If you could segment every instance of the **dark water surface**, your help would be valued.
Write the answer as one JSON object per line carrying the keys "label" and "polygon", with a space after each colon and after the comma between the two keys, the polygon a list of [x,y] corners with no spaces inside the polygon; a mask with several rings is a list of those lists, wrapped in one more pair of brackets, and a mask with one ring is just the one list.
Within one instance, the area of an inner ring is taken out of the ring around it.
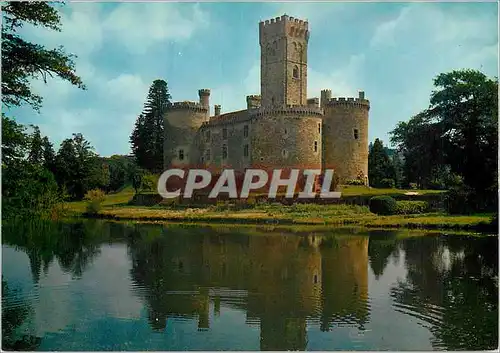
{"label": "dark water surface", "polygon": [[2,332],[4,349],[45,350],[354,350],[472,350],[496,348],[498,339],[498,237],[479,238],[440,235],[407,237],[404,232],[372,231],[368,233],[356,233],[347,230],[324,233],[296,233],[250,228],[222,228],[139,225],[87,221],[83,222],[2,226]]}

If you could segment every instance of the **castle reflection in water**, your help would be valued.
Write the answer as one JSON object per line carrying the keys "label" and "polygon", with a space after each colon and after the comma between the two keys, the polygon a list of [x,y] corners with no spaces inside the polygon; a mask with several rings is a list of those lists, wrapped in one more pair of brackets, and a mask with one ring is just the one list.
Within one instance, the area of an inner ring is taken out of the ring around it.
{"label": "castle reflection in water", "polygon": [[280,233],[245,234],[217,231],[207,228],[195,233],[191,231],[169,233],[166,228],[160,236],[154,236],[148,241],[143,237],[129,247],[132,264],[132,277],[137,287],[136,294],[146,300],[150,324],[156,330],[164,330],[169,319],[178,318],[198,319],[198,330],[210,330],[210,318],[221,314],[221,306],[245,311],[247,324],[260,325],[261,350],[305,350],[307,343],[306,323],[318,323],[323,331],[346,325],[362,329],[369,317],[368,296],[368,236],[343,236],[327,237],[311,234],[303,235]]}

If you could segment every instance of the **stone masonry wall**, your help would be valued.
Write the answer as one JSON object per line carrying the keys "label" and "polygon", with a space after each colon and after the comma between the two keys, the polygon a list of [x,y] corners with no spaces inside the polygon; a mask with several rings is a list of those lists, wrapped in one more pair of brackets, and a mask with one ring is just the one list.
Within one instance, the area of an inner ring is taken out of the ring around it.
{"label": "stone masonry wall", "polygon": [[[367,100],[350,98],[346,100],[343,98],[334,98],[324,105],[323,136],[324,143],[323,150],[323,166],[327,169],[333,168],[338,174],[342,181],[349,179],[356,179],[360,173],[367,177],[368,173],[368,121],[369,103]],[[357,140],[355,135],[357,129]]]}
{"label": "stone masonry wall", "polygon": [[[320,131],[322,122],[321,116],[313,115],[298,115],[291,113],[287,114],[273,115],[259,117],[254,119],[252,130],[252,165],[264,168],[270,168],[279,167],[286,168],[290,167],[303,168],[321,168],[321,148],[322,140]],[[317,149],[315,153],[314,149],[314,143],[317,142]]]}
{"label": "stone masonry wall", "polygon": [[[208,109],[201,107],[195,103],[191,103],[192,106],[188,106],[180,108],[179,106],[168,110],[164,118],[165,135],[164,142],[164,169],[174,167],[183,167],[197,163],[199,159],[199,153],[195,142],[198,138],[199,130],[202,124],[207,121]],[[179,159],[180,149],[184,154],[183,160]]]}

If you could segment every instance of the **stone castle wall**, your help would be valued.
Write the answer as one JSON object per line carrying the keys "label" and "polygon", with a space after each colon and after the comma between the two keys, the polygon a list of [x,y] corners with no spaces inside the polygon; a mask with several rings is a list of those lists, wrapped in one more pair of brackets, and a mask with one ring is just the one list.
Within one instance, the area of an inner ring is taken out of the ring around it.
{"label": "stone castle wall", "polygon": [[252,131],[252,164],[264,168],[272,168],[276,167],[289,168],[293,167],[302,168],[321,169],[321,150],[322,138],[321,134],[322,124],[322,115],[320,109],[311,109],[303,107],[299,108],[279,109],[260,112],[254,116]]}
{"label": "stone castle wall", "polygon": [[[202,166],[216,172],[229,167],[241,172],[250,167],[268,169],[285,168],[334,169],[343,181],[368,176],[368,116],[370,104],[361,91],[358,98],[332,98],[331,90],[323,90],[320,98],[307,98],[307,49],[309,38],[308,22],[285,16],[259,23],[259,40],[261,48],[261,95],[247,95],[247,109],[221,115],[221,106],[215,105],[215,116],[209,117],[210,105],[210,89],[199,89],[199,102],[178,102],[170,106],[165,118],[164,168],[195,166]],[[228,155],[223,158],[224,149]],[[180,150],[184,158],[180,160]]]}
{"label": "stone castle wall", "polygon": [[[197,163],[199,159],[199,150],[194,142],[198,140],[201,125],[208,120],[208,108],[198,103],[192,102],[179,102],[170,106],[164,118],[164,169],[175,167],[183,167]],[[183,157],[182,161],[179,157]]]}
{"label": "stone castle wall", "polygon": [[323,138],[324,138],[323,153],[323,168],[334,169],[342,181],[350,179],[355,179],[361,174],[366,178],[368,174],[368,114],[370,106],[368,100],[364,99],[364,93],[361,92],[359,98],[333,98],[325,102],[323,107],[324,111]]}

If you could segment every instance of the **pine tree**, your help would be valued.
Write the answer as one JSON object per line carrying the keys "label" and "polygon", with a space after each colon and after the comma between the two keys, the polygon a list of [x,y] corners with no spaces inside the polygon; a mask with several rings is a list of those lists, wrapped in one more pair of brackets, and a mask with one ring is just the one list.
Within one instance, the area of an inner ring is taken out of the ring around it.
{"label": "pine tree", "polygon": [[138,166],[154,173],[161,172],[163,164],[163,153],[164,131],[163,119],[171,99],[166,81],[162,80],[155,80],[150,87],[147,99],[142,114],[137,118],[134,129],[130,137],[133,152]]}
{"label": "pine tree", "polygon": [[56,172],[55,167],[56,157],[54,149],[52,144],[47,136],[46,136],[42,139],[43,155],[43,164],[46,169],[50,171],[55,175]]}
{"label": "pine tree", "polygon": [[28,157],[28,162],[34,165],[41,165],[43,162],[43,143],[40,130],[38,126],[32,126],[34,130],[33,134],[30,137],[30,149]]}

